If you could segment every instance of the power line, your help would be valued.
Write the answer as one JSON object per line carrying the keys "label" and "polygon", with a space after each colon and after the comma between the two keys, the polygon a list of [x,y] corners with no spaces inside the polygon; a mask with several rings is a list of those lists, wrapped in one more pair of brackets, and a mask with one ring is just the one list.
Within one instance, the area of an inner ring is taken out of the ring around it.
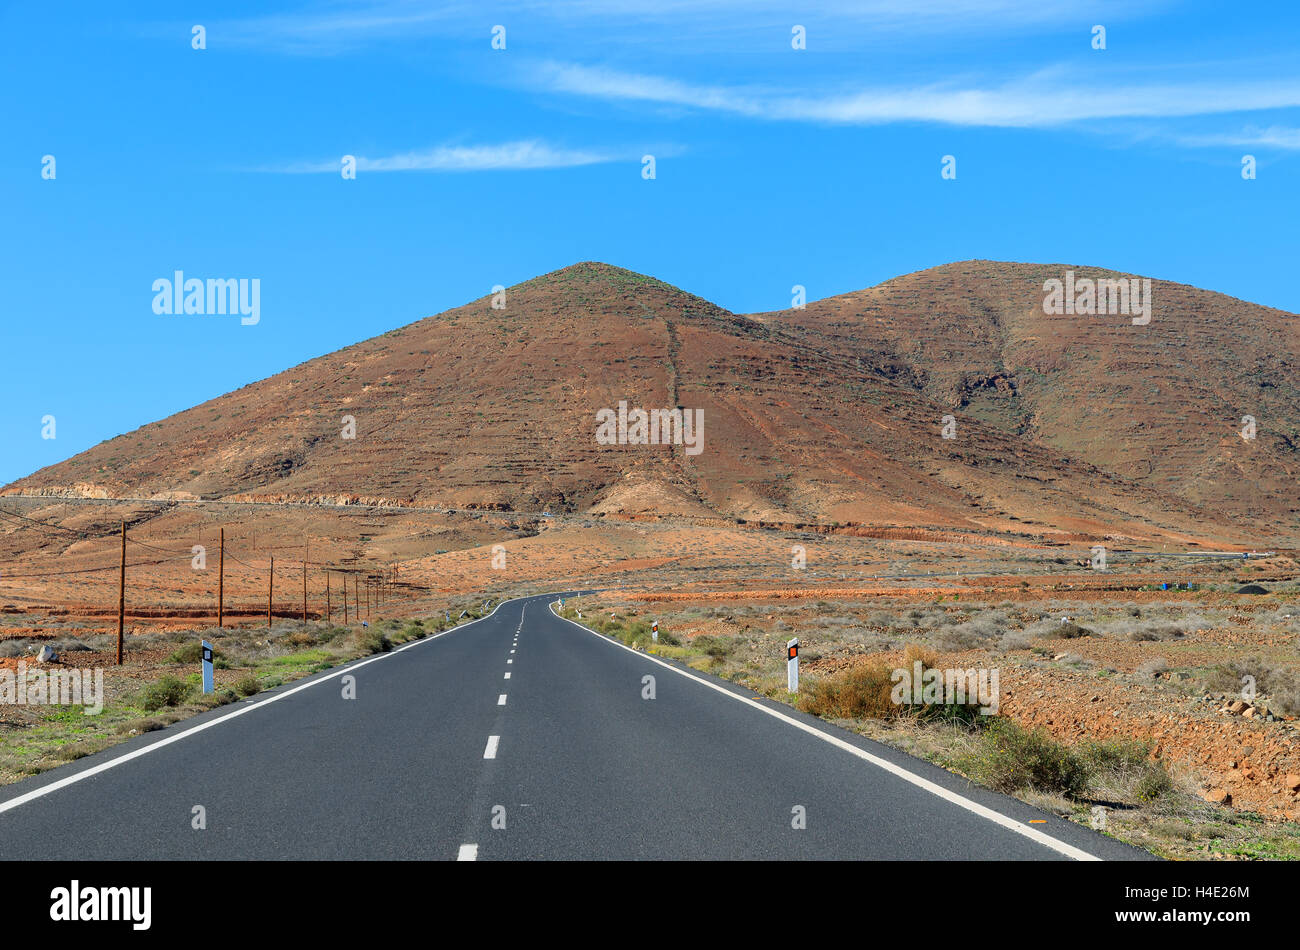
{"label": "power line", "polygon": [[[7,573],[0,573],[0,581],[12,578],[38,578],[92,573],[111,570],[118,570],[121,565],[112,565],[105,567],[66,570],[19,574]],[[159,560],[129,563],[127,567],[154,566],[181,560],[190,560],[190,555]]]}
{"label": "power line", "polygon": [[[83,538],[93,538],[88,532],[67,528],[63,526],[40,521],[26,516],[19,513],[0,509],[0,514],[12,518],[16,518],[34,525],[48,529],[62,531]],[[106,538],[110,536],[108,535],[95,536]]]}
{"label": "power line", "polygon": [[[0,509],[0,515],[17,519],[37,527],[64,532],[86,540],[106,540],[112,538],[113,534],[98,535],[31,518],[20,513]],[[180,556],[182,552],[171,551],[128,537],[128,542],[163,554]]]}
{"label": "power line", "polygon": [[165,554],[189,557],[193,552],[186,553],[167,550],[135,539],[128,536],[127,541],[130,543],[135,544],[150,550]]}

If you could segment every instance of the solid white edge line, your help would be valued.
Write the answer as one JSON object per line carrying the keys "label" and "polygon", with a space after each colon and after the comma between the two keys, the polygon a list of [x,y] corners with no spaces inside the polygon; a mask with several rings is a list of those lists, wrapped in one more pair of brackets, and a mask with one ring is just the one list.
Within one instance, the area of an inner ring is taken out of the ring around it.
{"label": "solid white edge line", "polygon": [[495,759],[497,754],[500,737],[499,735],[491,735],[488,738],[483,757],[485,759]]}
{"label": "solid white edge line", "polygon": [[751,707],[852,754],[932,794],[1061,854],[1079,861],[1102,861],[1100,857],[1061,841],[922,777],[897,764],[868,752],[854,745],[747,697],[736,694],[727,689],[648,654],[644,654],[556,613],[553,601],[550,605],[552,616],[581,629],[603,641],[665,668]]}
{"label": "solid white edge line", "polygon": [[[404,645],[394,650],[347,664],[327,674],[250,705],[242,705],[224,714],[87,769],[0,803],[0,814],[120,765],[215,726],[278,701],[322,683],[331,682],[360,668],[424,643],[429,642],[492,617],[498,609],[511,601],[504,601],[486,616]],[[522,597],[515,600],[529,599]]]}
{"label": "solid white edge line", "polygon": [[459,848],[456,861],[468,861],[472,862],[477,860],[478,844],[462,844]]}

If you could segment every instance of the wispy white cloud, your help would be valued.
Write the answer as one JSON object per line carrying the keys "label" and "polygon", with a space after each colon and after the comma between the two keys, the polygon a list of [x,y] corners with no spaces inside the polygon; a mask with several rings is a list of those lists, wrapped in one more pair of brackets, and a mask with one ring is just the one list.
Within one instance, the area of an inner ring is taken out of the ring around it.
{"label": "wispy white cloud", "polygon": [[1234,132],[1207,135],[1182,135],[1177,137],[1178,143],[1193,147],[1253,147],[1276,148],[1284,150],[1300,150],[1300,128],[1271,126],[1264,128],[1248,127],[1239,132]]}
{"label": "wispy white cloud", "polygon": [[374,2],[310,3],[296,11],[218,22],[212,31],[224,41],[238,46],[265,47],[295,53],[331,54],[361,47],[375,41],[422,38],[435,33],[451,31],[467,10],[463,4],[451,2],[436,6],[407,0],[385,0]]}
{"label": "wispy white cloud", "polygon": [[[577,167],[621,161],[635,161],[641,159],[642,151],[595,149],[575,149],[554,146],[539,140],[523,140],[489,145],[445,145],[380,157],[355,156],[357,172],[462,172],[504,170],[527,170]],[[294,174],[340,173],[341,157],[328,160],[290,163],[286,165],[258,169],[259,171]],[[656,154],[680,153],[681,149],[676,146],[650,150]]]}
{"label": "wispy white cloud", "polygon": [[631,73],[608,68],[551,62],[533,68],[530,82],[555,92],[615,101],[652,103],[727,113],[759,119],[867,125],[901,122],[927,122],[972,126],[1021,127],[1052,126],[1091,120],[1182,117],[1300,107],[1300,79],[1093,86],[1065,80],[1059,71],[1045,71],[995,86],[936,84],[914,87],[876,87],[828,93],[793,93],[765,88],[697,84],[654,75]]}

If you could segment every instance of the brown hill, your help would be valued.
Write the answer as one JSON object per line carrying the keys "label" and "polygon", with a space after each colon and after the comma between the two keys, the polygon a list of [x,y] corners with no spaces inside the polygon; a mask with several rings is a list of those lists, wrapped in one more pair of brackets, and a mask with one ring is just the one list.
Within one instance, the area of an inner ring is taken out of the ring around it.
{"label": "brown hill", "polygon": [[[1114,318],[1044,317],[1041,280],[1062,268],[973,262],[934,269],[784,313],[741,317],[652,278],[603,264],[577,264],[508,289],[503,310],[488,297],[332,353],[117,438],[14,483],[4,493],[372,503],[500,510],[667,514],[791,524],[831,522],[1086,538],[1246,540],[1295,521],[1281,488],[1296,472],[1295,329],[1284,314],[1179,285],[1155,282],[1156,317],[1144,328]],[[596,441],[597,412],[622,402],[647,409],[678,406],[704,410],[704,451],[692,456],[681,446],[602,445]],[[1245,444],[1233,426],[1247,412],[1259,419],[1259,439]],[[942,417],[951,411],[959,420],[956,439],[941,438]],[[347,416],[355,420],[356,438],[342,438]]]}
{"label": "brown hill", "polygon": [[[1138,326],[1126,315],[1044,314],[1044,282],[1073,271],[1075,278],[1110,279],[1135,276],[1089,267],[966,261],[906,275],[868,289],[811,303],[803,310],[761,315],[763,322],[799,334],[825,350],[859,361],[876,373],[960,413],[1132,480],[1257,525],[1296,526],[1296,488],[1300,467],[1300,325],[1296,315],[1176,283],[1151,280],[1151,322]],[[1246,415],[1256,420],[1255,439],[1242,439]]]}

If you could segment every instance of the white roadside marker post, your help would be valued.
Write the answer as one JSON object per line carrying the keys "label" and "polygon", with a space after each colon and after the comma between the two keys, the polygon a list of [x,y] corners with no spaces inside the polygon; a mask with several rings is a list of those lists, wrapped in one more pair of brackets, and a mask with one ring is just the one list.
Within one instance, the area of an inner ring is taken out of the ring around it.
{"label": "white roadside marker post", "polygon": [[652,641],[657,642],[658,638],[659,628],[658,621],[656,620],[652,622]]}
{"label": "white roadside marker post", "polygon": [[798,637],[787,642],[787,685],[789,693],[797,693],[798,689],[799,668],[798,659]]}
{"label": "white roadside marker post", "polygon": [[213,654],[213,646],[205,640],[201,640],[202,654],[202,691],[205,695],[214,693]]}

